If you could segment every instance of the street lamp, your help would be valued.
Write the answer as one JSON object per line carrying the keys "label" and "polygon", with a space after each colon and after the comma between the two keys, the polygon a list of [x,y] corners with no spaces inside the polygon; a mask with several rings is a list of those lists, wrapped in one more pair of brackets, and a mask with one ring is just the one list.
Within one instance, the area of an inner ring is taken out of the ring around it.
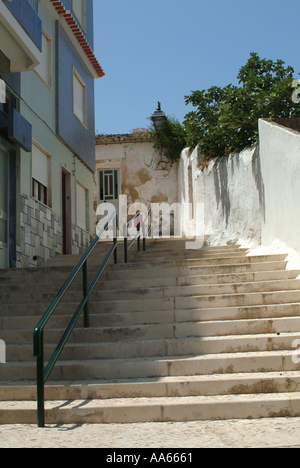
{"label": "street lamp", "polygon": [[161,104],[162,103],[158,102],[158,107],[157,109],[151,117],[151,119],[153,123],[156,130],[162,130],[167,119],[164,113],[161,109]]}

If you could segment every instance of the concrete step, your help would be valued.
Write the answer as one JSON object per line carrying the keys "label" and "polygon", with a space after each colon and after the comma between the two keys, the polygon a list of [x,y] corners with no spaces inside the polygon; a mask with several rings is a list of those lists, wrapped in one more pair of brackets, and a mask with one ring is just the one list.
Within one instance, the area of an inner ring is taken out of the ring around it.
{"label": "concrete step", "polygon": [[[282,416],[300,414],[300,364],[294,358],[296,345],[300,338],[300,271],[285,271],[287,254],[252,256],[238,246],[206,247],[198,251],[186,250],[184,240],[158,240],[147,243],[147,252],[130,251],[130,264],[122,263],[123,251],[119,248],[119,265],[110,262],[90,299],[91,329],[84,329],[81,316],[50,377],[51,381],[46,389],[46,422],[131,422],[161,420],[179,421],[184,420]],[[32,347],[32,331],[81,256],[55,258],[41,268],[0,272],[0,339],[5,340],[7,364],[1,364],[0,405],[0,424],[36,421],[36,365]],[[48,323],[45,333],[45,364],[53,353],[82,296],[81,272]],[[89,280],[93,278],[110,244],[100,242],[89,262]]]}
{"label": "concrete step", "polygon": [[[121,325],[131,324],[141,320],[141,324],[155,321],[159,323],[169,322],[173,320],[182,321],[224,320],[232,318],[230,314],[237,318],[254,318],[266,317],[298,315],[300,302],[299,291],[281,291],[283,292],[260,293],[252,293],[245,295],[227,295],[216,298],[212,296],[188,297],[168,299],[106,302],[99,303],[90,301],[89,305],[91,317],[95,316],[95,325],[101,321],[100,325],[109,326],[118,322]],[[26,317],[36,317],[36,324],[41,316],[46,312],[50,302],[45,303],[17,304],[10,304],[0,305],[0,323],[9,323],[6,318],[11,317],[14,324],[19,316],[26,320]],[[73,316],[78,306],[78,302],[62,303],[56,309],[53,320],[59,319],[63,316]]]}
{"label": "concrete step", "polygon": [[[156,299],[173,297],[186,297],[210,295],[218,296],[228,294],[236,294],[256,292],[282,291],[295,290],[300,289],[300,280],[281,280],[279,281],[257,282],[233,284],[205,285],[149,288],[143,288],[116,290],[94,290],[92,297],[93,301],[125,300],[137,299],[141,297],[144,299]],[[57,292],[52,293],[36,290],[35,293],[15,292],[10,292],[0,295],[0,300],[1,304],[17,303],[45,302],[49,301],[49,305],[54,298]],[[64,296],[64,302],[73,302],[80,301],[82,297],[82,292],[68,291]]]}
{"label": "concrete step", "polygon": [[[271,262],[232,264],[193,266],[186,266],[185,263],[179,267],[168,267],[159,265],[158,267],[154,268],[139,270],[141,269],[130,269],[130,264],[126,265],[126,279],[147,279],[171,277],[181,277],[211,275],[234,274],[251,272],[284,271],[286,266],[286,262],[280,261],[269,261]],[[29,284],[33,282],[37,285],[41,283],[54,283],[58,282],[62,285],[68,278],[73,271],[73,266],[62,266],[58,267],[38,268],[8,270],[0,270],[0,278],[0,285],[14,285],[22,283]],[[116,265],[109,263],[100,280],[109,281],[124,280],[124,272],[116,269]],[[90,278],[93,279],[99,268],[91,265],[88,269]],[[76,279],[79,280],[83,275],[79,272]]]}
{"label": "concrete step", "polygon": [[[219,374],[199,376],[190,376],[162,377],[158,379],[134,379],[110,381],[93,381],[89,382],[83,381],[74,382],[62,381],[59,384],[55,382],[48,382],[45,388],[45,397],[46,401],[65,400],[86,400],[99,399],[169,397],[206,396],[248,394],[281,393],[300,392],[300,372],[286,371],[281,372],[226,374]],[[29,382],[25,383],[8,383],[0,387],[0,401],[36,401],[36,386]]]}
{"label": "concrete step", "polygon": [[[169,252],[165,251],[158,252],[154,251],[144,252],[136,252],[128,258],[132,264],[148,262],[152,260],[158,262],[172,261],[180,259],[181,261],[199,259],[217,259],[225,257],[246,257],[246,250],[239,250],[205,251],[200,250],[198,251]],[[71,255],[66,258],[65,256],[56,257],[43,266],[58,266],[63,264],[75,266],[81,259],[83,255],[75,256],[71,256]],[[104,254],[95,250],[92,255],[88,260],[89,264],[94,265],[94,264],[101,265],[101,264],[105,258]],[[118,251],[118,261],[120,264],[124,263],[124,252]]]}
{"label": "concrete step", "polygon": [[[152,256],[147,260],[142,260],[141,262],[127,263],[129,264],[119,263],[117,265],[113,265],[115,271],[121,270],[119,271],[138,269],[161,268],[162,265],[169,267],[180,267],[184,263],[185,266],[201,266],[210,265],[251,263],[277,261],[284,261],[288,254],[275,254],[273,255],[246,256],[234,255],[227,255],[220,257],[209,257],[197,258],[197,255],[190,259],[181,258],[177,256],[172,259],[165,258],[162,256],[157,258]],[[53,260],[51,263],[51,267],[60,266],[62,261],[57,260]],[[101,261],[95,260],[89,262],[92,266],[101,265]],[[75,261],[74,266],[78,263]]]}
{"label": "concrete step", "polygon": [[[207,396],[188,397],[151,398],[104,400],[83,400],[46,402],[46,424],[93,424],[151,422],[158,422],[238,419],[280,417],[300,417],[300,393],[294,393],[245,395],[205,397]],[[20,403],[6,402],[0,405],[0,424],[36,424],[36,412],[35,403],[31,402]]]}
{"label": "concrete step", "polygon": [[[269,281],[276,281],[276,284],[283,280],[292,280],[297,278],[300,274],[300,270],[282,270],[284,271],[256,272],[231,274],[179,277],[173,276],[162,278],[132,279],[109,281],[104,281],[100,279],[96,285],[95,290],[103,291],[116,290],[132,290],[144,288],[171,288],[183,286],[199,286],[204,288],[204,285],[224,285],[244,283],[255,283]],[[51,292],[57,293],[61,289],[62,281],[59,283],[57,278],[51,278],[56,280],[56,283],[44,281],[37,284],[30,281],[23,282],[16,284],[12,284],[0,285],[0,295],[12,293],[20,293],[36,291]],[[71,285],[69,291],[78,291],[82,286],[82,279],[79,275]],[[91,283],[93,278],[89,279]]]}
{"label": "concrete step", "polygon": [[[222,374],[270,372],[293,371],[300,371],[300,363],[293,362],[293,350],[276,350],[274,351],[260,351],[213,354],[192,356],[188,355],[141,358],[137,358],[109,359],[97,359],[85,361],[59,361],[51,373],[51,381],[68,381],[73,382],[77,380],[107,380],[157,378],[176,376],[188,376]],[[1,385],[6,382],[36,381],[36,362],[15,362],[1,365]]]}
{"label": "concrete step", "polygon": [[[192,299],[197,297],[214,296],[217,301],[219,297],[236,294],[237,297],[242,294],[248,295],[252,293],[262,292],[266,295],[268,292],[281,291],[300,293],[300,280],[282,280],[278,281],[257,282],[233,284],[205,285],[150,288],[144,288],[117,290],[94,290],[91,296],[91,301],[96,301],[100,303],[111,300],[118,301],[136,301],[140,298],[144,300],[155,300],[171,298],[187,298]],[[29,304],[34,302],[45,303],[50,303],[56,298],[56,293],[49,293],[38,291],[27,293],[13,292],[0,295],[0,302],[3,306],[6,304],[21,304],[25,303]],[[82,298],[82,292],[69,291],[64,294],[64,302],[80,302]]]}
{"label": "concrete step", "polygon": [[[151,298],[130,300],[106,301],[97,302],[98,306],[94,305],[92,310],[101,313],[132,312],[142,312],[160,310],[160,311],[175,310],[183,310],[205,308],[237,307],[260,305],[276,304],[293,303],[300,302],[300,290],[292,290],[290,291],[266,292],[237,294],[213,295],[209,295],[188,297],[170,297],[157,299]],[[93,298],[91,298],[91,304],[93,304]]]}
{"label": "concrete step", "polygon": [[[75,328],[73,333],[69,339],[69,343],[101,343],[127,341],[146,340],[177,339],[198,337],[257,334],[298,332],[300,329],[300,317],[283,317],[285,318],[238,320],[229,320],[197,322],[165,323],[156,323],[142,324],[130,326],[100,327],[93,327],[86,329],[82,327]],[[15,330],[5,330],[1,332],[1,337],[7,345],[11,345],[32,344],[32,331],[34,327],[29,327]],[[46,342],[52,344],[58,343],[66,328],[58,329],[48,327],[46,334]]]}
{"label": "concrete step", "polygon": [[[86,341],[82,343],[78,340],[73,342],[67,343],[59,359],[67,361],[77,361],[81,360],[86,363],[96,359],[100,360],[105,359],[132,359],[140,357],[146,358],[163,357],[186,356],[190,354],[191,356],[206,355],[216,353],[223,354],[244,352],[275,351],[281,350],[283,351],[295,349],[293,345],[296,340],[300,340],[300,332],[281,332],[280,334],[273,333],[241,335],[213,336],[178,338],[174,338],[170,336],[166,338],[148,339],[145,337],[130,341],[121,340],[116,342],[104,342]],[[7,367],[16,362],[29,362],[34,361],[32,345],[25,344],[15,345],[8,345],[6,349],[7,363],[2,366]],[[59,339],[54,344],[45,344],[45,360],[49,360],[55,350]],[[76,330],[73,335],[76,335]],[[47,336],[45,341],[47,343]]]}
{"label": "concrete step", "polygon": [[[273,305],[252,306],[246,307],[233,307],[201,309],[158,311],[113,313],[109,314],[97,313],[98,303],[91,303],[90,324],[91,328],[108,327],[128,327],[152,324],[159,324],[172,323],[175,325],[179,323],[184,323],[220,321],[234,321],[262,319],[291,318],[300,316],[300,303],[292,303]],[[4,317],[0,317],[0,330],[28,330],[32,331],[37,324],[38,320],[38,315],[16,316],[11,315]],[[68,304],[64,307],[58,308],[55,315],[46,326],[46,329],[66,329],[72,318],[71,312],[75,312],[76,308],[75,304]],[[77,328],[83,328],[83,315],[77,323]]]}
{"label": "concrete step", "polygon": [[[109,314],[135,312],[146,312],[159,311],[164,314],[167,311],[173,311],[203,309],[217,309],[229,307],[230,308],[256,306],[298,303],[300,302],[300,291],[287,291],[263,293],[233,294],[229,295],[213,296],[180,297],[161,299],[151,299],[110,301],[96,302],[90,302],[90,310],[91,314]],[[47,309],[51,301],[46,301],[45,303],[35,304],[5,304],[0,306],[0,316],[9,316],[11,311],[15,316],[22,315],[31,315],[36,313],[38,319]],[[78,303],[63,303],[59,305],[56,311],[58,315],[62,314],[71,315],[75,313]]]}

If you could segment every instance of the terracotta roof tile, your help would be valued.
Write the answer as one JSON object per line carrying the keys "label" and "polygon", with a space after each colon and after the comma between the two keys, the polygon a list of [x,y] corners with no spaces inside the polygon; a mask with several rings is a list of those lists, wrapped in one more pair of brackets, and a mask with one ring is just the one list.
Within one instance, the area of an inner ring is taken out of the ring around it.
{"label": "terracotta roof tile", "polygon": [[95,139],[97,145],[105,144],[118,143],[134,142],[151,141],[150,134],[146,131],[142,131],[140,132],[136,132],[129,134],[123,134],[101,135],[97,135]]}
{"label": "terracotta roof tile", "polygon": [[64,17],[64,18],[83,50],[87,56],[90,62],[94,68],[98,76],[99,77],[103,77],[105,74],[102,69],[95,56],[84,35],[81,30],[74,17],[70,11],[65,9],[65,8],[60,0],[50,0],[53,6],[59,15]]}

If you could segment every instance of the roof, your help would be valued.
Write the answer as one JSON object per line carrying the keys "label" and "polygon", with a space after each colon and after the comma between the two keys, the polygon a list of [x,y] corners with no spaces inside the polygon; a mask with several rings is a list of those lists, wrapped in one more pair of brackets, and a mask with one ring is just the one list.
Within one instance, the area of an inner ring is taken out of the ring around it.
{"label": "roof", "polygon": [[129,134],[123,134],[101,135],[97,135],[95,139],[96,145],[107,144],[119,143],[136,142],[142,142],[146,141],[151,142],[150,134],[146,131],[139,131],[141,132],[136,132]]}
{"label": "roof", "polygon": [[84,52],[95,70],[99,78],[105,75],[92,50],[80,28],[74,17],[70,11],[66,10],[64,6],[60,0],[50,0],[57,13],[64,18]]}
{"label": "roof", "polygon": [[298,133],[300,132],[300,118],[272,118],[274,119],[269,119],[270,122],[273,122],[284,127],[285,127]]}

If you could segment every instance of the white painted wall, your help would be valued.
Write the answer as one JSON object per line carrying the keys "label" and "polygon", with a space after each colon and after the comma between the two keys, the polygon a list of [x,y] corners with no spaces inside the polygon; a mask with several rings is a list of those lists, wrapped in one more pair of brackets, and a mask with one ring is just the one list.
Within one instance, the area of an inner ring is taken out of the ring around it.
{"label": "white painted wall", "polygon": [[[260,243],[261,235],[261,218],[259,160],[258,147],[246,150],[239,154],[234,154],[216,161],[210,162],[209,166],[202,171],[199,167],[197,149],[190,155],[188,150],[183,150],[179,167],[179,193],[178,198],[181,203],[193,203],[195,213],[196,203],[204,203],[205,223],[205,235],[210,237],[208,241],[211,245],[220,245],[230,243],[237,243],[245,245],[256,245]],[[187,210],[185,210],[182,221],[183,235],[195,235],[195,224],[189,221]]]}
{"label": "white painted wall", "polygon": [[[286,253],[288,262],[287,269],[300,269],[300,133],[269,121],[259,120],[259,144],[238,154],[233,154],[218,161],[212,161],[203,171],[199,168],[197,148],[191,155],[187,149],[182,152],[178,177],[179,187],[178,200],[182,203],[205,203],[205,235],[209,236],[208,243],[212,245],[221,245],[236,243],[249,248],[249,254]],[[188,214],[185,210],[182,220],[184,235],[195,235],[194,223],[189,220]]]}
{"label": "white painted wall", "polygon": [[278,239],[295,250],[300,254],[300,134],[292,130],[283,127],[271,122],[260,120],[259,124],[261,168],[264,192],[264,208],[265,216],[262,220],[262,244],[267,246],[273,243]]}

